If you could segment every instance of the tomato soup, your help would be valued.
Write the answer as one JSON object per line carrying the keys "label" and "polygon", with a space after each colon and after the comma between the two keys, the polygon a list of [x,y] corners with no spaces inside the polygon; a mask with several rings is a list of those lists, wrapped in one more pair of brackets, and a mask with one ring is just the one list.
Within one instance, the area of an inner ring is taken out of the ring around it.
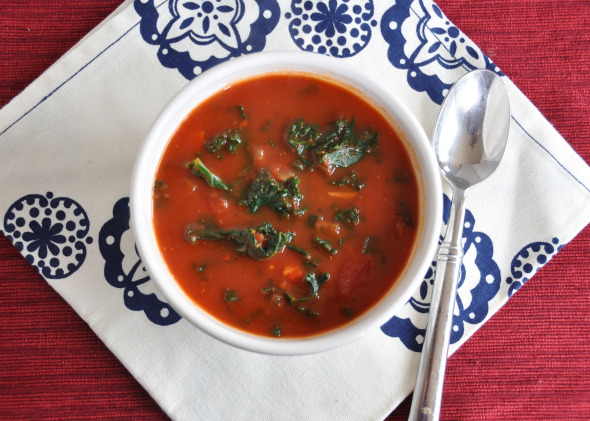
{"label": "tomato soup", "polygon": [[386,118],[362,97],[331,81],[304,74],[277,74],[249,78],[232,85],[209,98],[192,111],[169,141],[155,176],[153,198],[153,224],[160,251],[170,271],[185,293],[199,306],[216,318],[238,329],[259,335],[290,338],[316,335],[349,323],[375,305],[392,287],[403,272],[415,246],[420,210],[420,194],[415,169],[404,145]]}

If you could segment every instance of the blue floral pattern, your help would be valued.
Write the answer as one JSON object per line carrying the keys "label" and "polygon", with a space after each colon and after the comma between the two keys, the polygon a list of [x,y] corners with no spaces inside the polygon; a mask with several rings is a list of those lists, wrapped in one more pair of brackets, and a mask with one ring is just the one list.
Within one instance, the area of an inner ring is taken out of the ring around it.
{"label": "blue floral pattern", "polygon": [[87,214],[79,203],[69,198],[63,197],[56,198],[51,191],[45,195],[30,194],[14,202],[9,208],[4,217],[4,232],[7,237],[34,267],[47,279],[60,279],[68,277],[79,269],[86,259],[87,251],[86,246],[93,243],[92,237],[88,235],[90,224]]}
{"label": "blue floral pattern", "polygon": [[511,276],[506,278],[506,282],[509,286],[508,293],[509,297],[513,295],[518,289],[552,258],[554,254],[558,252],[563,246],[558,246],[559,242],[558,238],[554,237],[550,242],[534,242],[522,248],[514,257],[511,262]]}
{"label": "blue floral pattern", "polygon": [[502,74],[489,58],[453,24],[444,15],[438,6],[429,0],[397,0],[394,5],[385,12],[381,21],[381,31],[385,40],[389,45],[387,56],[392,65],[407,72],[407,81],[414,90],[427,93],[434,102],[441,104],[450,87],[466,72],[477,68],[488,69]]}
{"label": "blue floral pattern", "polygon": [[285,17],[290,20],[289,27],[289,32],[296,45],[302,50],[324,54],[328,54],[335,57],[348,57],[356,55],[369,43],[373,27],[377,26],[377,21],[373,19],[374,13],[373,0],[330,0],[326,1],[292,0],[291,11],[286,13]]}
{"label": "blue floral pattern", "polygon": [[[458,284],[456,302],[451,333],[451,343],[455,343],[461,340],[465,332],[465,324],[481,324],[488,315],[490,302],[500,290],[501,282],[501,276],[499,267],[493,257],[493,245],[490,237],[484,233],[475,231],[475,216],[467,209],[465,217],[463,235],[465,257],[461,266],[460,276]],[[408,349],[417,352],[421,351],[425,333],[436,267],[436,262],[433,262],[419,288],[398,314],[381,327],[382,331],[389,336],[399,338]],[[450,199],[445,195],[443,221],[447,223],[449,218],[451,203]]]}
{"label": "blue floral pattern", "polygon": [[169,0],[156,6],[153,0],[135,0],[135,9],[141,17],[140,29],[142,37],[146,42],[158,46],[157,57],[164,66],[177,69],[186,78],[190,80],[219,63],[244,54],[262,51],[266,44],[266,37],[276,26],[280,17],[280,10],[276,0]]}
{"label": "blue floral pattern", "polygon": [[158,325],[164,326],[173,324],[179,321],[180,317],[170,306],[159,298],[150,278],[143,265],[136,248],[134,238],[129,226],[130,212],[127,197],[116,202],[113,208],[113,217],[103,225],[100,231],[98,241],[101,254],[105,261],[104,274],[106,281],[113,287],[123,289],[123,298],[125,306],[131,310],[144,312],[149,320]]}

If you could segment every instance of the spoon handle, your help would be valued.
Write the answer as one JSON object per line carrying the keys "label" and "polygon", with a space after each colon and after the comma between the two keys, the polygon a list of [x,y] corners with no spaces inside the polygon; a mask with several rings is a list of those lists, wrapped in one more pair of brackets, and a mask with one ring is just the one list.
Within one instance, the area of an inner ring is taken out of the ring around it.
{"label": "spoon handle", "polygon": [[453,194],[453,202],[446,233],[438,252],[436,260],[437,264],[427,326],[409,420],[414,421],[435,421],[439,419],[444,379],[456,293],[463,255],[462,238],[465,204],[464,206],[465,190],[455,187]]}

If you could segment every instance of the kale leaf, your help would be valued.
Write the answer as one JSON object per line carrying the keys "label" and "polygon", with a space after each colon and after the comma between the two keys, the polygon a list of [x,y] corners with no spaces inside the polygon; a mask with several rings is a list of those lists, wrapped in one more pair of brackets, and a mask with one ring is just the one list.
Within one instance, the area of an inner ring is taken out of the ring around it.
{"label": "kale leaf", "polygon": [[287,132],[287,139],[290,145],[294,147],[303,164],[309,169],[313,169],[314,164],[313,159],[313,150],[316,146],[321,136],[319,128],[315,125],[305,123],[301,117],[294,123],[290,127]]}
{"label": "kale leaf", "polygon": [[234,290],[226,289],[225,293],[224,294],[224,300],[229,303],[230,302],[235,301],[239,301],[239,297],[236,291]]}
{"label": "kale leaf", "polygon": [[397,213],[399,215],[403,218],[406,225],[407,226],[411,228],[414,228],[414,224],[411,211],[406,202],[400,201]]}
{"label": "kale leaf", "polygon": [[236,154],[238,148],[243,142],[243,141],[238,130],[225,130],[208,141],[205,145],[208,151],[216,155],[220,160],[222,157],[221,152],[223,148],[227,149],[231,154]]}
{"label": "kale leaf", "polygon": [[280,288],[272,287],[263,288],[262,292],[265,294],[269,294],[274,292],[282,294],[286,297],[289,304],[298,303],[308,301],[317,296],[320,288],[330,277],[330,273],[326,272],[318,274],[312,272],[305,275],[305,279],[309,287],[309,294],[305,296],[301,297],[296,297],[292,295],[286,291]]}
{"label": "kale leaf", "polygon": [[339,180],[331,181],[331,185],[339,186],[348,185],[355,190],[359,191],[365,187],[364,181],[358,178],[356,174],[352,170],[349,176],[343,178]]}
{"label": "kale leaf", "polygon": [[313,243],[318,245],[321,248],[327,252],[332,255],[336,255],[338,253],[338,249],[332,246],[329,241],[325,240],[322,239],[318,237],[314,237],[313,239]]}
{"label": "kale leaf", "polygon": [[314,259],[312,257],[306,250],[300,247],[296,246],[292,244],[287,244],[287,248],[302,255],[304,259],[305,264],[309,266],[319,266],[318,262]]}
{"label": "kale leaf", "polygon": [[336,221],[344,223],[348,228],[352,228],[360,223],[360,213],[358,207],[353,207],[353,208],[341,210],[334,215],[334,218]]}
{"label": "kale leaf", "polygon": [[303,119],[299,119],[287,129],[287,139],[289,143],[295,150],[300,159],[308,170],[313,170],[314,166],[318,166],[331,174],[336,167],[348,167],[359,161],[362,157],[371,152],[376,145],[379,133],[369,130],[364,130],[355,135],[354,120],[341,119],[333,123],[333,127],[324,134],[313,124],[306,123]]}
{"label": "kale leaf", "polygon": [[236,250],[241,253],[246,253],[251,257],[258,260],[264,260],[273,257],[278,253],[294,238],[295,234],[290,232],[277,232],[271,224],[267,222],[259,226],[242,229],[228,230],[219,230],[200,227],[189,224],[185,232],[185,238],[190,244],[194,244],[199,240],[229,240],[234,242],[236,246]]}
{"label": "kale leaf", "polygon": [[245,112],[244,107],[241,105],[237,105],[236,107],[240,114],[240,116],[242,120],[245,120],[249,117],[248,116]]}
{"label": "kale leaf", "polygon": [[286,180],[281,183],[276,181],[266,169],[261,168],[251,185],[246,199],[239,203],[245,205],[254,213],[263,205],[267,205],[280,216],[285,217],[292,215],[304,214],[305,210],[299,208],[300,201],[303,197],[298,186],[300,181],[298,177],[294,176]]}
{"label": "kale leaf", "polygon": [[337,139],[331,143],[333,144],[322,157],[321,162],[324,168],[330,173],[337,167],[348,167],[357,162],[365,155],[370,152],[377,144],[378,133],[367,130],[363,131],[357,136],[354,135],[354,120],[349,121],[341,120],[335,123]]}
{"label": "kale leaf", "polygon": [[200,159],[201,158],[197,158],[188,164],[188,167],[193,175],[198,176],[204,178],[208,185],[214,188],[229,191],[230,189],[221,179],[210,171],[203,163]]}

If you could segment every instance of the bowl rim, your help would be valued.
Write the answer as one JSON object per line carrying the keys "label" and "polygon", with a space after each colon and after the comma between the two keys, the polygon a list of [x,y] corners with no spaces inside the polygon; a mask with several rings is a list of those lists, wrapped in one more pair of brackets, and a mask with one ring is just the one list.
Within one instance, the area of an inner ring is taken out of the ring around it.
{"label": "bowl rim", "polygon": [[[150,277],[168,304],[184,318],[198,328],[221,341],[242,349],[269,355],[302,355],[322,352],[348,344],[387,322],[401,306],[407,302],[428,270],[437,246],[442,220],[442,185],[433,149],[421,125],[404,103],[379,82],[334,58],[307,52],[274,51],[251,54],[230,60],[205,71],[182,88],[159,113],[149,129],[140,147],[132,173],[130,197],[130,224],[141,260]],[[317,335],[298,338],[271,338],[252,334],[224,324],[201,308],[185,294],[168,270],[160,254],[153,229],[145,229],[152,226],[152,191],[155,172],[172,135],[188,113],[204,100],[233,82],[273,72],[297,72],[319,74],[329,80],[342,82],[362,92],[368,100],[385,112],[407,146],[411,145],[421,181],[423,218],[421,230],[418,234],[412,260],[401,277],[380,301],[362,315],[343,326]]]}

